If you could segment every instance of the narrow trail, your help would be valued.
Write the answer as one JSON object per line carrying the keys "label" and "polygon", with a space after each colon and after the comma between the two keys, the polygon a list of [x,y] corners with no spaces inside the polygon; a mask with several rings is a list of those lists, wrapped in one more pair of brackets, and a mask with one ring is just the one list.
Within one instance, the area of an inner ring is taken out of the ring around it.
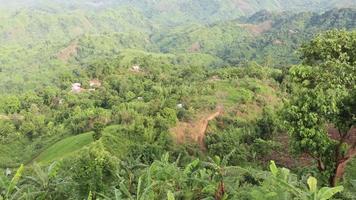
{"label": "narrow trail", "polygon": [[196,143],[203,149],[205,148],[204,140],[209,124],[209,122],[213,120],[217,117],[221,115],[223,112],[223,107],[218,105],[215,111],[216,112],[206,115],[205,115],[192,122],[180,122],[173,128],[171,130],[176,141],[181,144],[186,142],[188,141]]}

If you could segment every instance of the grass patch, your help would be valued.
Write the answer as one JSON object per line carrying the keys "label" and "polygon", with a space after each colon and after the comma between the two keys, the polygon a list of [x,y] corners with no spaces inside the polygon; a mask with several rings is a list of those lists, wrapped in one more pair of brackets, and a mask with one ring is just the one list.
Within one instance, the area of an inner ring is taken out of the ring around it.
{"label": "grass patch", "polygon": [[0,168],[17,168],[21,164],[25,164],[29,162],[41,152],[48,148],[58,140],[58,136],[54,137],[48,137],[38,138],[32,141],[24,137],[20,138],[15,138],[11,139],[6,143],[0,143]]}
{"label": "grass patch", "polygon": [[233,83],[232,83],[228,81],[221,81],[216,84],[217,97],[222,104],[226,107],[231,107],[237,105],[235,104],[245,103],[251,101],[253,97],[253,92],[248,89],[241,87],[239,87]]}
{"label": "grass patch", "polygon": [[34,156],[36,151],[34,145],[30,143],[26,140],[24,139],[20,139],[16,141],[12,141],[11,143],[4,144],[0,144],[0,168],[17,168],[20,164],[25,162],[26,160],[30,160],[32,156]]}
{"label": "grass patch", "polygon": [[66,138],[56,143],[44,151],[37,157],[33,160],[40,163],[49,163],[55,160],[61,159],[72,154],[83,147],[93,142],[92,132],[88,132],[88,133],[81,134],[79,135]]}

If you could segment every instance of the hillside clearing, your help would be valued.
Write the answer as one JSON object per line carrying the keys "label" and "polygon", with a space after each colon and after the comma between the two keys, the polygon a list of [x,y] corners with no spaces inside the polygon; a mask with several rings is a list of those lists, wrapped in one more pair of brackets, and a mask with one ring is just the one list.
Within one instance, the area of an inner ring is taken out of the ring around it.
{"label": "hillside clearing", "polygon": [[38,156],[34,159],[33,160],[33,161],[41,163],[49,163],[55,160],[63,158],[72,154],[76,151],[89,144],[93,142],[92,133],[93,132],[89,132],[87,133],[86,133],[66,138],[56,143],[44,151]]}
{"label": "hillside clearing", "polygon": [[212,113],[198,118],[196,121],[188,123],[186,122],[180,122],[173,128],[171,130],[174,134],[175,140],[176,138],[177,143],[183,143],[187,141],[188,140],[195,142],[203,149],[204,149],[204,140],[206,132],[207,129],[210,121],[221,115],[223,111],[223,107],[221,106],[217,106],[216,110]]}

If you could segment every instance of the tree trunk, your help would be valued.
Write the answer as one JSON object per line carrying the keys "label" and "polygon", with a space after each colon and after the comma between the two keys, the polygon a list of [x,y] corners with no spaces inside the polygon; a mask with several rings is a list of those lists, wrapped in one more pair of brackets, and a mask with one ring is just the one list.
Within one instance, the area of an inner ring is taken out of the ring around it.
{"label": "tree trunk", "polygon": [[345,156],[337,162],[335,171],[334,172],[331,176],[329,180],[331,186],[336,186],[339,181],[342,180],[343,177],[346,169],[347,164],[352,158],[356,156],[356,147],[354,144],[353,147],[350,148]]}
{"label": "tree trunk", "polygon": [[224,196],[225,192],[225,188],[224,183],[222,180],[219,184],[219,185],[215,194],[215,200],[221,200]]}

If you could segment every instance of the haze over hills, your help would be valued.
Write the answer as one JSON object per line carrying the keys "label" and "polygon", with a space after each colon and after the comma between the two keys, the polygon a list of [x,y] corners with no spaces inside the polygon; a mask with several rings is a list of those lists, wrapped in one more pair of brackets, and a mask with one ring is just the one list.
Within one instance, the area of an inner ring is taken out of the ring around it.
{"label": "haze over hills", "polygon": [[[0,13],[0,42],[4,47],[0,53],[0,68],[2,69],[0,87],[1,91],[18,91],[16,87],[23,88],[23,84],[31,88],[53,83],[52,79],[61,71],[66,71],[78,68],[77,63],[100,56],[112,56],[124,49],[138,49],[152,52],[175,53],[200,53],[215,57],[216,61],[214,65],[228,65],[248,62],[252,60],[262,63],[266,62],[266,58],[274,61],[277,66],[287,65],[292,61],[296,64],[298,56],[294,52],[304,41],[321,31],[336,28],[343,28],[350,29],[355,28],[355,9],[334,9],[323,14],[305,12],[299,13],[262,11],[250,16],[245,16],[230,5],[231,1],[223,1],[210,4],[199,1],[174,1],[170,3],[172,11],[164,11],[166,1],[143,2],[133,1],[95,1],[101,8],[86,7],[87,3],[68,3],[67,7],[61,4],[64,8],[58,6],[56,2],[40,1],[31,1],[22,3],[26,6],[30,4],[34,7],[26,7],[9,10]],[[271,9],[266,5],[258,4],[261,8],[281,11],[284,4],[280,1],[278,9]],[[38,73],[47,78],[39,78]],[[232,11],[223,11],[227,9]]]}
{"label": "haze over hills", "polygon": [[242,16],[247,16],[252,14],[261,10],[266,10],[276,12],[290,11],[295,12],[311,11],[316,12],[321,12],[335,8],[344,8],[355,7],[356,0],[316,0],[293,0],[289,1],[283,0],[267,0],[263,1],[257,0],[203,0],[199,1],[185,0],[109,0],[84,0],[72,1],[56,0],[52,1],[48,0],[35,0],[5,1],[1,0],[0,8],[6,8],[6,10],[17,10],[25,8],[38,9],[43,11],[56,12],[61,12],[77,10],[90,10],[94,11],[112,8],[117,9],[130,7],[137,10],[148,18],[155,21],[160,22],[166,25],[172,25],[190,22],[202,22],[207,23],[216,21],[233,19]]}

